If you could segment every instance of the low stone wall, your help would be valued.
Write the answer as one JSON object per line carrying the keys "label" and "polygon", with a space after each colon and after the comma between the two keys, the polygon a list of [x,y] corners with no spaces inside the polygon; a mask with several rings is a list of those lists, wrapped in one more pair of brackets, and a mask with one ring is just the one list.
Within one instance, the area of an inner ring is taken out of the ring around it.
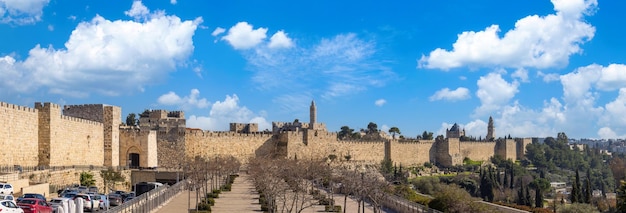
{"label": "low stone wall", "polygon": [[42,183],[44,184],[29,185],[31,186],[23,187],[22,190],[22,194],[27,193],[36,193],[41,194],[47,197],[49,197],[50,193],[49,188],[50,190],[50,184],[48,183]]}

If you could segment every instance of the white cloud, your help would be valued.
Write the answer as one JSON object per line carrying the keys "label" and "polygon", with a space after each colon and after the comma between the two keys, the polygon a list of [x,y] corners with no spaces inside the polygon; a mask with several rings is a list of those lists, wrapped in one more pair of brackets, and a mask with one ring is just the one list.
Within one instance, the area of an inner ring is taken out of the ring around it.
{"label": "white cloud", "polygon": [[233,48],[238,49],[248,49],[254,47],[263,41],[266,37],[267,28],[261,28],[253,29],[253,26],[245,22],[239,22],[228,30],[228,34],[221,39],[226,40]]}
{"label": "white cloud", "polygon": [[[0,62],[0,79],[4,82],[0,87],[11,91],[20,89],[5,85],[20,85],[31,91],[44,86],[51,93],[84,97],[90,93],[95,92],[106,95],[115,95],[137,91],[142,91],[144,85],[158,83],[167,76],[168,72],[173,71],[189,57],[194,49],[192,38],[198,25],[202,22],[201,18],[189,21],[182,21],[179,17],[166,15],[162,13],[155,13],[142,22],[121,20],[112,21],[96,15],[90,22],[81,22],[72,32],[68,40],[63,48],[56,49],[52,46],[44,47],[37,45],[29,51],[28,57],[23,61],[17,61],[11,56],[4,56],[4,60]],[[78,92],[75,88],[82,88]]]}
{"label": "white cloud", "polygon": [[609,139],[616,139],[620,138],[621,139],[626,138],[626,135],[619,135],[610,128],[608,127],[603,127],[599,129],[597,133],[600,138]]}
{"label": "white cloud", "polygon": [[283,33],[285,32],[281,30],[277,32],[270,38],[270,42],[268,45],[269,48],[289,48],[293,46],[293,44],[292,39],[288,37],[286,33]]}
{"label": "white cloud", "polygon": [[170,0],[170,3],[173,5],[177,4],[177,0]]}
{"label": "white cloud", "polygon": [[0,23],[9,24],[24,25],[29,24],[33,24],[40,21],[43,14],[43,8],[49,4],[49,0],[0,0]]}
{"label": "white cloud", "polygon": [[217,27],[212,33],[211,35],[213,36],[217,36],[225,32],[227,30],[223,29],[225,28]]}
{"label": "white cloud", "polygon": [[523,68],[520,68],[515,71],[515,72],[511,74],[511,77],[519,79],[521,82],[525,82],[525,83],[529,82],[528,72],[527,70]]}
{"label": "white cloud", "polygon": [[434,101],[443,100],[454,102],[456,101],[465,100],[470,98],[469,89],[462,87],[458,88],[454,90],[450,90],[449,88],[444,88],[436,92],[429,99],[430,101]]}
{"label": "white cloud", "polygon": [[[503,93],[510,94],[501,96],[500,101],[492,101],[498,110],[494,114],[497,132],[501,135],[508,134],[525,137],[536,136],[541,137],[554,136],[559,132],[564,132],[571,137],[587,137],[596,134],[601,138],[613,138],[626,136],[626,118],[622,115],[626,114],[626,80],[621,76],[626,75],[626,66],[619,64],[614,64],[603,66],[593,64],[585,67],[581,67],[569,73],[560,76],[563,92],[562,99],[552,98],[543,102],[544,106],[538,110],[529,109],[516,101],[512,103],[507,103],[512,95],[514,84],[500,86],[507,89],[499,89],[485,90],[485,93],[494,95],[494,91],[509,91]],[[619,94],[613,100],[603,104],[598,103],[600,97],[612,94],[618,90]],[[502,80],[492,80],[483,82],[491,82],[496,85],[502,84]],[[489,113],[484,113],[480,116],[485,116]]]}
{"label": "white cloud", "polygon": [[254,113],[244,106],[239,106],[239,99],[237,95],[231,96],[227,95],[224,101],[216,101],[212,106],[208,116],[200,116],[192,115],[187,118],[187,127],[216,131],[225,131],[229,130],[229,123],[258,123],[260,131],[267,129],[271,130],[271,124],[262,116]]}
{"label": "white cloud", "polygon": [[200,108],[198,109],[206,108],[211,104],[204,98],[199,99],[200,90],[196,89],[192,89],[189,95],[182,98],[175,93],[171,91],[165,94],[160,96],[157,100],[158,104],[165,105],[176,106],[183,110],[188,110],[194,108]]}
{"label": "white cloud", "polygon": [[135,2],[134,0],[130,10],[123,12],[127,15],[136,19],[140,19],[145,18],[150,14],[150,10],[144,5],[142,3],[140,0],[136,0]]}
{"label": "white cloud", "polygon": [[559,81],[560,79],[560,75],[556,73],[544,73],[540,71],[538,71],[537,74],[537,76],[542,78],[543,81],[547,83],[555,81]]}
{"label": "white cloud", "polygon": [[481,117],[494,111],[499,109],[503,106],[509,103],[509,102],[515,95],[519,91],[518,89],[519,83],[516,81],[510,83],[503,79],[499,73],[493,72],[481,77],[477,82],[478,88],[476,95],[481,101],[481,106],[477,108],[475,112],[476,116]]}
{"label": "white cloud", "polygon": [[48,28],[49,31],[54,31],[54,25],[49,24],[47,28]]}
{"label": "white cloud", "polygon": [[381,107],[387,103],[388,102],[384,99],[379,99],[375,101],[375,105]]}
{"label": "white cloud", "polygon": [[309,91],[302,105],[295,105],[291,102],[282,102],[290,98],[273,100],[287,108],[301,109],[307,107],[312,97],[319,96],[326,99],[331,99],[359,93],[365,91],[369,88],[382,86],[395,78],[395,73],[387,66],[383,60],[378,59],[375,42],[361,39],[355,34],[342,34],[328,39],[322,39],[319,43],[306,47],[295,46],[291,48],[276,51],[264,45],[260,45],[253,51],[243,51],[244,56],[247,60],[251,70],[254,72],[253,81],[257,83],[259,89],[279,93],[283,96],[293,97],[298,96],[304,91]]}
{"label": "white cloud", "polygon": [[580,45],[593,38],[596,29],[582,19],[583,15],[590,15],[597,6],[596,0],[552,0],[556,13],[541,17],[537,15],[528,16],[519,20],[515,24],[515,28],[505,33],[503,37],[499,37],[500,29],[499,25],[492,25],[481,31],[467,31],[459,34],[457,40],[450,51],[440,48],[435,49],[427,55],[422,56],[418,63],[420,67],[446,70],[465,66],[474,67],[488,67],[492,66],[518,68],[524,67],[545,68],[566,66],[569,60],[569,56],[581,52]]}

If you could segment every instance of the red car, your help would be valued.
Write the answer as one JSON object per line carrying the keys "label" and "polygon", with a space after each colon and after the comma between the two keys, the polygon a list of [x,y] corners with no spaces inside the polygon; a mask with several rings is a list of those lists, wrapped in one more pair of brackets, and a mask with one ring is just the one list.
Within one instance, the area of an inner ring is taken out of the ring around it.
{"label": "red car", "polygon": [[25,213],[52,213],[52,208],[46,201],[34,198],[24,198],[17,203],[18,206],[21,207],[24,212]]}

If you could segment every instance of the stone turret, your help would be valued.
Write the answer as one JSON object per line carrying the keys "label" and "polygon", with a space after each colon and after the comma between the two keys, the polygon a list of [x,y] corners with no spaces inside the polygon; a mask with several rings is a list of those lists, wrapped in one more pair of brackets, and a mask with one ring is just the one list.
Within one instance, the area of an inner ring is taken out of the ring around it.
{"label": "stone turret", "polygon": [[488,125],[488,129],[486,137],[487,142],[495,139],[495,131],[493,119],[490,115]]}
{"label": "stone turret", "polygon": [[310,129],[314,129],[316,121],[317,114],[315,102],[313,101],[311,102],[310,111],[310,123],[309,127]]}

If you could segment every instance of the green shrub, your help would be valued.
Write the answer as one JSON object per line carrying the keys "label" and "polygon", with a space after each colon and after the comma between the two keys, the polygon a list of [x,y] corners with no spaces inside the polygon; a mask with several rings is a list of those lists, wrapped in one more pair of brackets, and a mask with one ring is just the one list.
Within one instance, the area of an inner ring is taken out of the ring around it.
{"label": "green shrub", "polygon": [[323,211],[328,212],[340,212],[342,211],[342,207],[338,205],[332,206],[334,205],[325,205],[325,210]]}
{"label": "green shrub", "polygon": [[323,197],[321,200],[320,198],[318,204],[321,205],[334,205],[334,200],[329,198]]}
{"label": "green shrub", "polygon": [[214,194],[218,194],[221,193],[221,190],[217,189],[215,189],[211,192]]}
{"label": "green shrub", "polygon": [[200,202],[202,203],[198,203],[197,209],[200,211],[209,211],[210,213],[211,209],[211,205],[210,204],[205,202]]}
{"label": "green shrub", "polygon": [[227,184],[227,185],[222,186],[222,191],[231,191],[232,185],[231,184]]}

